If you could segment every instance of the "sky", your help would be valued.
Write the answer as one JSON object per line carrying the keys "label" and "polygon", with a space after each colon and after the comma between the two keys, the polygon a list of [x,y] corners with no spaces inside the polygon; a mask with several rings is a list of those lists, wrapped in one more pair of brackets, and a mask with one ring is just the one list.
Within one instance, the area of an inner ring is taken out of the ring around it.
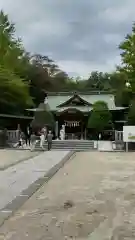
{"label": "sky", "polygon": [[123,40],[126,35],[131,32],[132,24],[135,20],[135,0],[26,0],[0,0],[0,8],[4,10],[9,16],[9,17],[16,25],[17,36],[21,38],[27,51],[34,53],[39,53],[48,56],[54,60],[55,60],[62,70],[66,71],[71,76],[79,76],[84,77],[88,76],[91,71],[113,71],[116,65],[120,63],[120,53],[118,47],[119,43]]}

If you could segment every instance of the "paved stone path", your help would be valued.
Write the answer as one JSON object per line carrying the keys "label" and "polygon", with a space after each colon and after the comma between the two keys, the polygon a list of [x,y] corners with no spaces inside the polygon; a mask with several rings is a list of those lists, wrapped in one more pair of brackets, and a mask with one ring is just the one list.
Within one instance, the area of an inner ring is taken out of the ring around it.
{"label": "paved stone path", "polygon": [[[54,166],[57,164],[67,155],[68,151],[62,152],[61,150],[60,152],[50,151],[51,152],[46,152],[42,153],[37,156],[30,159],[17,164],[5,170],[0,172],[0,213],[6,213],[4,212],[11,210],[12,212],[12,209],[5,209],[5,206],[13,201],[13,199],[14,199],[21,194],[25,197],[28,198],[29,194],[30,194],[27,190],[30,185],[39,179],[43,178],[48,171]],[[29,189],[29,191],[33,191],[33,189]],[[20,151],[20,154],[22,154],[22,151]],[[23,191],[27,191],[25,192],[22,194]],[[44,181],[45,183],[45,178]]]}
{"label": "paved stone path", "polygon": [[15,164],[28,159],[35,156],[40,154],[40,152],[32,152],[29,150],[14,150],[8,149],[8,150],[6,149],[2,150],[1,148],[0,153],[0,170],[2,170],[11,166],[11,165],[15,165]]}
{"label": "paved stone path", "polygon": [[135,240],[135,153],[118,153],[90,152],[88,153],[77,153],[75,157],[68,161],[51,180],[36,192],[23,206],[19,211],[7,221],[5,223],[0,229],[0,239],[7,240],[23,240],[27,239],[32,240],[62,240],[66,239],[91,240]]}

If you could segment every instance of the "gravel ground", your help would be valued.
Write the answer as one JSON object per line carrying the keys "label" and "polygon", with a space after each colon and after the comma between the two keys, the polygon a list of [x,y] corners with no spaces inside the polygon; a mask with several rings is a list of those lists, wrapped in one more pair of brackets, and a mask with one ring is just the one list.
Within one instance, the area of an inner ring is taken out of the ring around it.
{"label": "gravel ground", "polygon": [[23,240],[27,239],[32,240],[47,240],[51,239],[55,240],[74,239],[83,240],[87,239],[96,240],[128,240],[135,239],[135,157],[135,153],[118,153],[92,152],[86,153],[77,153],[75,157],[70,160],[53,178],[31,197],[15,215],[5,222],[5,223],[0,229],[0,239],[9,240]]}

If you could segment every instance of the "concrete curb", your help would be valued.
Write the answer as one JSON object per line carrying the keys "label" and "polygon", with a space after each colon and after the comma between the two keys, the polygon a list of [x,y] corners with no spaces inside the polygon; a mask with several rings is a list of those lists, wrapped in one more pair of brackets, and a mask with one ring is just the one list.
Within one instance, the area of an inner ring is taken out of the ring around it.
{"label": "concrete curb", "polygon": [[120,150],[110,151],[106,150],[102,151],[101,150],[99,151],[98,149],[98,152],[107,152],[112,153],[125,152],[124,150]]}
{"label": "concrete curb", "polygon": [[71,159],[71,157],[74,157],[75,153],[74,151],[71,151],[57,164],[50,169],[44,176],[45,177],[40,178],[33,183],[18,196],[11,202],[7,204],[4,208],[0,210],[0,228],[4,223],[4,222],[10,218],[12,216],[13,216],[16,211],[39,189],[42,185],[46,183],[58,172],[60,168],[62,168],[67,161]]}

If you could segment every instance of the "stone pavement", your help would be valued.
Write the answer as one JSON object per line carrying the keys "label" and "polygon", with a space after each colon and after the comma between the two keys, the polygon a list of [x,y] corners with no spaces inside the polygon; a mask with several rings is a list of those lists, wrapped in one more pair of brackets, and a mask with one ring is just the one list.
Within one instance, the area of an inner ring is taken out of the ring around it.
{"label": "stone pavement", "polygon": [[[4,219],[8,217],[8,215],[10,215],[24,203],[47,179],[47,178],[46,174],[53,169],[55,169],[52,171],[56,171],[57,166],[61,163],[62,159],[70,152],[66,151],[60,151],[54,152],[56,151],[52,151],[48,152],[44,152],[39,155],[32,158],[26,161],[21,162],[0,172],[0,183],[1,181],[0,190],[0,224],[2,224]],[[20,151],[21,155],[22,151]]]}
{"label": "stone pavement", "polygon": [[16,150],[6,149],[1,149],[0,152],[0,170],[4,170],[4,169],[16,164],[17,163],[23,161],[40,154],[40,152],[32,152],[29,150],[18,150],[14,149]]}
{"label": "stone pavement", "polygon": [[42,186],[16,213],[16,214],[6,221],[0,229],[0,239],[7,240],[23,240],[27,239],[32,240],[62,240],[66,239],[91,240],[131,240],[135,239],[135,153],[119,153],[97,152],[81,153],[81,152],[65,164],[59,171],[48,183]]}

